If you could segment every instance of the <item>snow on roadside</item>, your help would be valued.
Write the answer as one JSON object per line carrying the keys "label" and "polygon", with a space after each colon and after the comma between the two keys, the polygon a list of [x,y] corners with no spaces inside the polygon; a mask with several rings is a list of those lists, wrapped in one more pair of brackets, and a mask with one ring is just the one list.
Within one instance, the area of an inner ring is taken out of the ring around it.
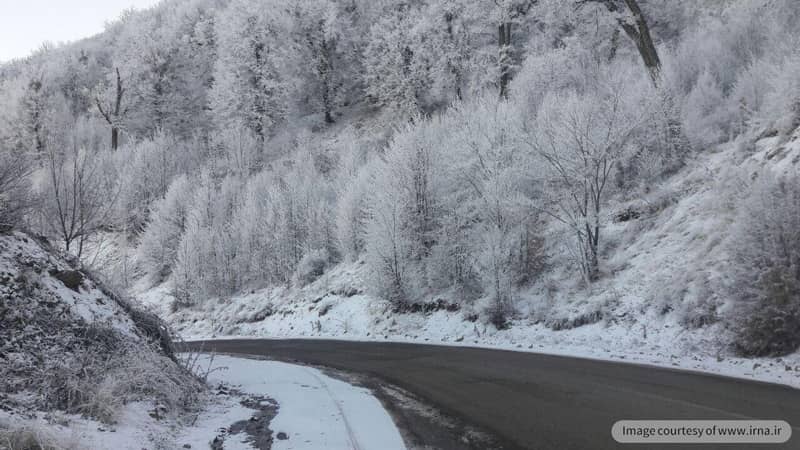
{"label": "snow on roadside", "polygon": [[125,406],[119,415],[118,424],[109,425],[73,414],[65,414],[57,412],[49,413],[37,412],[30,416],[15,414],[0,410],[0,432],[5,428],[15,430],[29,430],[43,447],[73,450],[139,450],[143,448],[166,449],[175,447],[172,439],[177,423],[170,420],[158,420],[148,415],[153,405],[147,402],[133,402]]}
{"label": "snow on roadside", "polygon": [[721,323],[691,330],[683,327],[677,314],[662,315],[643,306],[644,314],[638,316],[631,301],[611,313],[612,318],[570,329],[556,331],[533,319],[514,320],[508,330],[498,330],[488,324],[466,320],[464,311],[450,312],[443,310],[427,313],[395,314],[387,302],[364,293],[361,267],[357,265],[336,268],[317,283],[293,292],[284,288],[266,289],[216,302],[212,301],[196,309],[169,311],[167,289],[163,286],[138,297],[160,313],[187,340],[239,338],[310,338],[468,346],[540,353],[642,364],[709,373],[782,384],[800,389],[800,354],[796,353],[782,358],[739,358],[720,350],[726,331]]}
{"label": "snow on roadside", "polygon": [[239,358],[216,355],[210,363],[210,355],[200,355],[197,366],[211,369],[208,381],[213,386],[222,385],[231,386],[230,395],[214,395],[190,426],[176,419],[156,419],[151,416],[152,404],[137,402],[126,405],[120,415],[118,424],[111,426],[76,415],[38,413],[30,417],[0,410],[0,429],[31,430],[42,443],[70,450],[124,450],[188,448],[207,449],[217,436],[224,435],[224,450],[249,450],[254,448],[245,432],[229,433],[233,424],[250,421],[256,411],[249,406],[242,406],[243,396],[272,398],[278,402],[278,414],[269,422],[274,450],[310,450],[317,449],[340,450],[402,450],[406,448],[399,432],[389,414],[368,390],[330,377],[315,368],[273,361]]}
{"label": "snow on roadside", "polygon": [[[375,397],[367,390],[327,376],[318,369],[273,361],[238,358],[216,355],[214,359],[209,381],[212,385],[219,383],[228,383],[243,393],[258,396],[268,396],[279,403],[277,416],[270,422],[269,428],[273,431],[273,450],[327,449],[333,450],[366,449],[398,450],[405,449],[401,436],[389,415]],[[233,417],[223,411],[212,412],[202,415],[195,426],[185,430],[176,442],[192,444],[192,448],[201,448],[202,439],[190,439],[200,431],[218,428],[250,417],[245,410],[244,418],[238,409],[233,408]],[[210,356],[200,356],[199,364],[204,367],[208,365]],[[225,440],[225,449],[239,448],[230,445],[233,441]],[[279,433],[285,433],[287,440],[276,437]],[[220,371],[214,368],[227,368]]]}

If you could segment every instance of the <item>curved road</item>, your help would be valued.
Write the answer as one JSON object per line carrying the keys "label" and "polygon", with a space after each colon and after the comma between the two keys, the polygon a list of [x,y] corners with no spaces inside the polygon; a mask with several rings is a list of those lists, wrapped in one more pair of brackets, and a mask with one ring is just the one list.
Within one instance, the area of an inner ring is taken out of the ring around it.
{"label": "curved road", "polygon": [[[366,375],[407,390],[446,413],[491,433],[507,449],[645,449],[658,448],[681,449],[689,446],[672,445],[659,447],[616,443],[609,434],[613,423],[622,419],[762,419],[786,420],[793,426],[793,437],[788,443],[780,445],[760,445],[756,448],[800,449],[800,391],[783,386],[647,366],[518,352],[462,347],[392,343],[355,342],[326,340],[283,340],[245,339],[187,343],[190,348],[223,353],[264,356],[285,361],[298,361]],[[747,449],[747,445],[702,445],[702,449]]]}

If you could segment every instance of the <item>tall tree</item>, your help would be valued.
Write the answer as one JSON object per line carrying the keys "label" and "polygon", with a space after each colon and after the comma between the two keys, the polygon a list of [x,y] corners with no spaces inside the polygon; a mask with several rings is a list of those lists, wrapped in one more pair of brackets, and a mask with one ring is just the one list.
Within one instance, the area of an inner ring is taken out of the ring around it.
{"label": "tall tree", "polygon": [[252,0],[235,0],[221,14],[215,25],[218,53],[214,68],[214,82],[210,94],[211,106],[218,129],[242,125],[254,132],[262,141],[269,137],[275,125],[283,119],[286,109],[285,89],[281,72],[282,60],[276,49],[279,41],[279,12],[261,2]]}
{"label": "tall tree", "polygon": [[527,15],[533,5],[537,4],[537,0],[494,0],[498,13],[498,38],[499,54],[498,58],[499,80],[499,90],[501,98],[507,98],[508,94],[508,86],[512,77],[513,56],[512,25],[519,22],[521,18]]}
{"label": "tall tree", "polygon": [[111,127],[111,149],[116,151],[118,147],[119,135],[119,129],[121,118],[124,114],[126,110],[122,110],[122,103],[124,95],[126,91],[123,84],[119,69],[115,69],[116,78],[115,88],[115,94],[112,102],[104,107],[99,97],[95,97],[96,106],[99,112],[104,119]]}
{"label": "tall tree", "polygon": [[569,227],[576,235],[578,246],[578,261],[587,282],[597,281],[600,274],[599,254],[601,233],[605,218],[604,210],[612,183],[610,181],[616,165],[622,158],[642,118],[635,115],[635,111],[624,106],[623,86],[614,85],[608,87],[596,86],[596,92],[582,96],[574,92],[550,95],[544,101],[537,119],[531,143],[532,149],[548,169],[554,203],[547,213],[554,219]]}
{"label": "tall tree", "polygon": [[374,105],[387,107],[406,115],[414,114],[424,108],[427,101],[426,88],[430,85],[427,61],[431,55],[425,53],[413,24],[420,18],[420,11],[409,5],[402,5],[381,18],[370,28],[368,42],[364,50],[364,78],[366,94]]}
{"label": "tall tree", "polygon": [[423,45],[430,47],[432,80],[436,94],[445,104],[449,104],[453,99],[461,101],[464,97],[464,90],[469,84],[471,75],[470,71],[475,58],[475,47],[476,43],[474,37],[475,17],[475,10],[466,0],[440,0],[430,3],[425,10],[417,27],[425,38],[421,40]]}
{"label": "tall tree", "polygon": [[579,4],[592,3],[599,3],[605,7],[608,11],[614,15],[620,27],[636,46],[642,60],[654,85],[657,86],[659,82],[661,63],[657,50],[652,39],[648,22],[637,1],[638,0],[579,0]]}
{"label": "tall tree", "polygon": [[137,137],[153,137],[160,129],[184,138],[207,128],[207,94],[211,80],[209,76],[215,55],[214,41],[209,39],[208,13],[202,4],[202,0],[178,2],[170,8],[159,8],[124,18],[114,63],[126,77],[128,113],[125,117],[125,130]]}
{"label": "tall tree", "polygon": [[44,157],[46,182],[43,186],[42,214],[48,227],[63,243],[66,252],[74,251],[77,257],[81,257],[86,239],[109,222],[118,191],[108,167],[104,166],[105,158],[96,131],[88,121],[80,119],[55,142],[48,145]]}
{"label": "tall tree", "polygon": [[342,101],[341,95],[346,81],[345,74],[348,65],[353,66],[345,51],[348,43],[347,39],[350,34],[348,24],[347,11],[332,0],[303,0],[294,2],[291,8],[292,25],[290,33],[293,43],[292,68],[296,79],[300,80],[298,87],[298,97],[305,100],[309,107],[322,113],[326,123],[333,123],[335,110]]}

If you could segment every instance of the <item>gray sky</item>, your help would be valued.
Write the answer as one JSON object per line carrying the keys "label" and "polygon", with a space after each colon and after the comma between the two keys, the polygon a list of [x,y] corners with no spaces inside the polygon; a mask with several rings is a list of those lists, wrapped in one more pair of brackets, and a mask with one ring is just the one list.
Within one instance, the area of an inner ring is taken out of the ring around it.
{"label": "gray sky", "polygon": [[46,41],[57,43],[71,41],[90,36],[103,31],[105,22],[117,18],[123,10],[132,7],[139,9],[155,5],[160,0],[0,0],[0,62],[28,55]]}

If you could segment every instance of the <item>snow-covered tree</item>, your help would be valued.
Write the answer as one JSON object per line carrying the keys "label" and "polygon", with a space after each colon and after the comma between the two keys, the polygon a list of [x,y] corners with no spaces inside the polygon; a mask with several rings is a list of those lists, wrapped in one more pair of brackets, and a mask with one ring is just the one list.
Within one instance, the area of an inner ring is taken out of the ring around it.
{"label": "snow-covered tree", "polygon": [[427,262],[440,237],[440,222],[445,207],[444,196],[451,178],[447,166],[447,128],[444,118],[436,116],[429,121],[404,126],[393,138],[387,148],[383,160],[371,166],[373,189],[368,208],[369,217],[366,236],[366,255],[371,264],[379,290],[390,298],[399,306],[416,298],[427,288]]}
{"label": "snow-covered tree", "polygon": [[69,131],[57,137],[53,136],[47,144],[43,164],[43,179],[39,188],[41,213],[48,233],[55,236],[63,245],[66,252],[74,251],[77,256],[81,257],[86,239],[103,227],[111,223],[118,190],[109,162],[111,158],[102,145],[98,128],[84,119],[73,124]]}
{"label": "snow-covered tree", "polygon": [[189,169],[191,165],[186,162],[188,148],[174,137],[160,131],[151,139],[145,139],[132,145],[126,146],[114,156],[114,166],[118,168],[119,198],[117,204],[117,220],[126,225],[127,229],[137,231],[142,230],[147,222],[152,203],[162,197],[166,192],[174,177]]}
{"label": "snow-covered tree", "polygon": [[[183,2],[176,2],[170,7],[157,8],[142,14],[128,14],[123,16],[113,67],[120,69],[128,96],[128,111],[124,120],[127,131],[141,138],[154,136],[158,131],[166,131],[178,136],[187,137],[207,125],[208,119],[206,112],[207,94],[211,81],[210,74],[216,52],[207,17],[212,10],[203,3],[212,3],[206,0],[192,0]],[[113,72],[109,69],[109,78],[113,79]]]}
{"label": "snow-covered tree", "polygon": [[352,27],[351,12],[344,3],[331,0],[302,0],[292,2],[290,8],[291,26],[288,32],[292,43],[290,51],[286,56],[290,63],[291,77],[297,80],[293,97],[311,112],[321,113],[326,124],[332,123],[339,107],[345,101],[344,94],[353,94],[353,87],[357,79],[358,67],[357,48],[354,42],[355,31]]}
{"label": "snow-covered tree", "polygon": [[283,74],[284,56],[279,50],[277,44],[282,41],[280,32],[286,25],[282,23],[281,9],[266,3],[254,0],[235,0],[224,10],[216,21],[215,29],[218,57],[214,66],[214,83],[209,95],[217,128],[222,129],[243,125],[263,140],[270,136],[274,126],[282,120],[287,109],[286,86]]}
{"label": "snow-covered tree", "polygon": [[535,278],[541,269],[544,259],[540,250],[539,213],[541,207],[536,180],[532,172],[532,159],[520,141],[520,114],[513,106],[505,102],[498,103],[487,99],[482,99],[460,113],[458,123],[463,123],[464,127],[457,143],[468,152],[462,159],[467,166],[460,169],[466,188],[465,200],[459,208],[465,222],[473,221],[470,241],[474,243],[475,264],[485,295],[490,298],[489,317],[496,326],[503,327],[512,309],[512,295],[517,287]]}
{"label": "snow-covered tree", "polygon": [[153,282],[158,283],[164,280],[171,273],[177,258],[179,241],[186,229],[187,208],[191,200],[191,185],[189,179],[185,176],[180,176],[172,182],[164,198],[154,202],[149,222],[145,231],[142,235],[137,249],[139,262],[145,271],[150,275]]}
{"label": "snow-covered tree", "polygon": [[534,124],[532,137],[529,141],[534,152],[549,169],[546,178],[547,190],[552,197],[553,205],[547,212],[551,217],[569,227],[576,237],[581,271],[587,282],[596,281],[600,275],[599,251],[600,247],[600,236],[606,217],[604,210],[612,185],[611,181],[618,162],[622,159],[638,125],[645,119],[638,115],[641,111],[626,102],[625,92],[617,82],[604,85],[596,85],[596,91],[582,95],[569,91],[549,95],[544,101]]}
{"label": "snow-covered tree", "polygon": [[407,116],[415,114],[426,106],[425,90],[429,83],[430,54],[423,53],[419,44],[419,37],[415,32],[415,27],[421,12],[409,5],[401,5],[391,10],[389,14],[382,17],[372,26],[369,32],[368,42],[364,50],[364,78],[366,93],[373,104],[387,107]]}
{"label": "snow-covered tree", "polygon": [[0,144],[0,229],[10,228],[20,224],[30,203],[30,176],[33,167],[31,155],[11,149]]}

